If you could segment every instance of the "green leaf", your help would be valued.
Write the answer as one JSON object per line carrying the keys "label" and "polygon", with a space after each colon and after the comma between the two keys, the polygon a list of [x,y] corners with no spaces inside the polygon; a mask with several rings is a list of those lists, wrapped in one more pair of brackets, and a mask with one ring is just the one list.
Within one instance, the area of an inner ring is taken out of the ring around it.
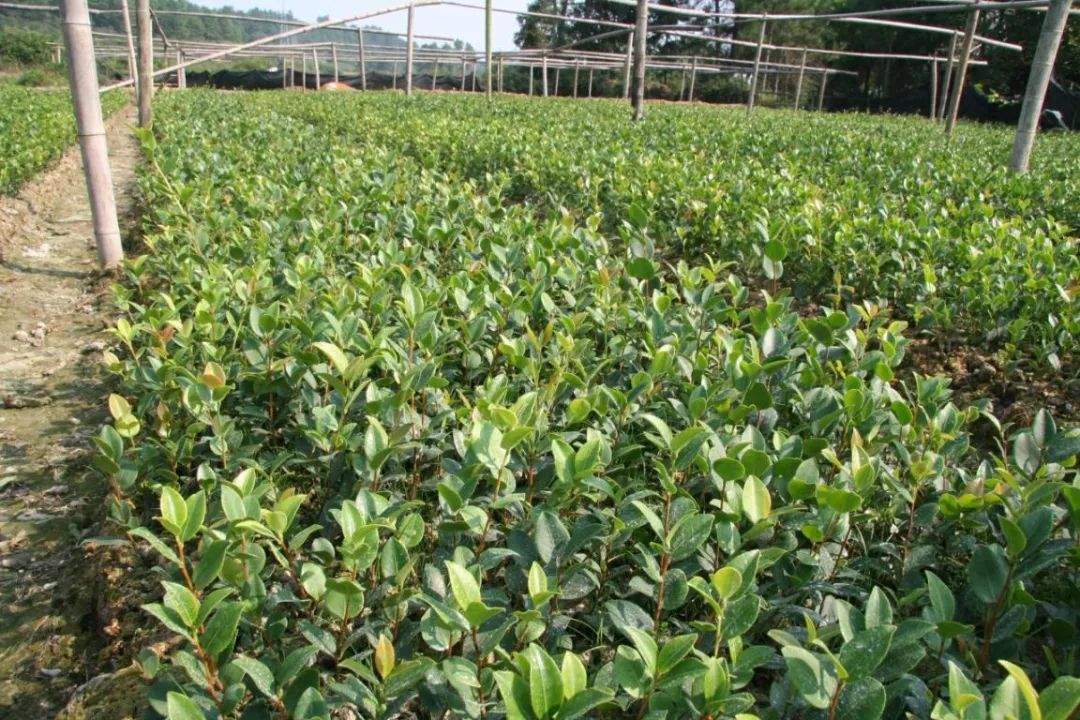
{"label": "green leaf", "polygon": [[768,388],[761,382],[752,384],[747,390],[744,399],[747,404],[760,409],[767,409],[773,406],[773,400]]}
{"label": "green leaf", "polygon": [[850,682],[842,690],[835,716],[836,720],[879,720],[883,715],[887,698],[885,688],[877,680],[867,677]]}
{"label": "green leaf", "polygon": [[621,629],[631,640],[640,657],[644,662],[647,668],[654,677],[657,673],[658,649],[656,643],[651,636],[639,629],[634,627],[625,627]]}
{"label": "green leaf", "polygon": [[1027,544],[1027,539],[1025,533],[1017,523],[1004,516],[1000,516],[998,519],[999,526],[1006,540],[1006,550],[1009,557],[1013,559],[1018,559],[1023,552]]}
{"label": "green leaf", "polygon": [[410,691],[423,679],[427,672],[435,667],[435,662],[429,658],[422,657],[398,663],[387,679],[384,685],[384,691],[389,698],[397,698]]}
{"label": "green leaf", "polygon": [[567,651],[563,656],[560,670],[562,682],[564,700],[569,700],[586,688],[587,684],[586,669],[578,656],[571,651]]}
{"label": "green leaf", "polygon": [[174,565],[179,565],[179,559],[174,550],[168,546],[148,529],[144,527],[137,527],[128,531],[130,535],[144,540],[150,544],[152,548],[160,554],[167,560]]}
{"label": "green leaf", "polygon": [[212,655],[220,654],[231,646],[237,637],[238,628],[245,604],[238,602],[229,602],[221,605],[216,612],[205,626],[201,641],[205,650]]}
{"label": "green leaf", "polygon": [[206,720],[206,716],[199,708],[194,701],[185,695],[177,692],[167,692],[167,720]]}
{"label": "green leaf", "polygon": [[445,562],[448,573],[454,598],[460,608],[464,610],[475,603],[482,603],[480,586],[470,571],[457,563],[452,561]]}
{"label": "green leaf", "polygon": [[1038,698],[1040,710],[1044,720],[1068,720],[1073,717],[1080,705],[1080,678],[1064,676],[1057,678],[1051,685],[1043,689]]}
{"label": "green leaf", "polygon": [[219,575],[223,567],[229,542],[225,540],[215,540],[206,546],[195,568],[192,578],[194,586],[201,591],[210,585]]}
{"label": "green leaf", "polygon": [[661,676],[666,674],[674,668],[693,648],[698,637],[695,633],[677,636],[666,642],[660,650],[657,659],[657,674]]}
{"label": "green leaf", "polygon": [[839,660],[848,673],[848,680],[853,682],[870,675],[874,672],[888,653],[895,630],[895,626],[882,624],[871,627],[858,633],[841,647],[839,654]]}
{"label": "green leaf", "polygon": [[512,672],[503,670],[493,673],[501,697],[506,710],[507,720],[534,720],[530,706],[530,688],[518,675]]}
{"label": "green leaf", "polygon": [[1030,680],[1024,670],[1013,663],[1003,660],[998,660],[999,664],[1004,668],[1017,684],[1029,712],[1031,716],[1032,720],[1042,720],[1042,711],[1039,702],[1038,695]]}
{"label": "green leaf", "polygon": [[163,601],[164,605],[175,613],[185,624],[189,628],[194,628],[199,614],[200,602],[188,588],[173,582],[163,581],[162,584],[165,588],[165,593]]}
{"label": "green leaf", "polygon": [[635,499],[632,503],[649,525],[654,532],[658,540],[665,541],[665,536],[663,523],[656,513],[644,503]]}
{"label": "green leaf", "polygon": [[565,702],[560,709],[558,716],[558,720],[575,720],[585,715],[598,706],[612,699],[614,692],[608,688],[588,688],[579,692]]}
{"label": "green leaf", "polygon": [[650,259],[643,257],[636,257],[627,262],[625,266],[627,272],[631,277],[641,280],[650,280],[657,275],[656,265]]}
{"label": "green leaf", "polygon": [[927,586],[935,621],[940,622],[952,620],[955,613],[955,601],[953,593],[937,575],[930,571],[926,571]]}
{"label": "green leaf", "polygon": [[563,700],[563,689],[560,669],[544,649],[534,643],[530,645],[526,653],[529,665],[529,678],[528,682],[531,706],[536,718],[546,718],[552,716],[557,711]]}
{"label": "green leaf", "polygon": [[985,604],[989,605],[994,603],[1004,590],[1008,575],[1008,564],[1003,549],[997,545],[980,545],[975,549],[968,567],[968,580],[969,586],[977,598]]}
{"label": "green leaf", "polygon": [[1013,459],[1017,467],[1027,475],[1034,475],[1037,471],[1041,464],[1042,449],[1036,441],[1032,433],[1026,431],[1019,434],[1013,442]]}
{"label": "green leaf", "polygon": [[767,488],[762,481],[755,476],[751,476],[744,484],[742,496],[743,512],[751,522],[756,523],[769,516],[771,509],[771,497]]}
{"label": "green leaf", "polygon": [[688,513],[677,521],[670,534],[667,542],[672,562],[678,562],[695,554],[710,536],[713,525],[713,516],[708,514]]}
{"label": "green leaf", "polygon": [[206,500],[205,493],[201,490],[186,499],[185,503],[186,507],[186,517],[180,538],[184,542],[190,541],[196,536],[203,523],[206,513]]}
{"label": "green leaf", "polygon": [[868,629],[881,625],[891,625],[893,618],[893,610],[890,602],[886,594],[882,591],[880,587],[875,586],[870,593],[867,602],[865,610],[865,627]]}
{"label": "green leaf", "polygon": [[829,676],[817,656],[798,646],[784,646],[781,651],[785,659],[788,670],[788,675],[792,682],[805,700],[814,708],[824,709],[829,706],[836,683],[835,679]]}
{"label": "green leaf", "polygon": [[250,678],[257,689],[264,695],[271,698],[275,696],[274,687],[275,683],[274,676],[266,665],[257,659],[245,656],[237,656],[232,661],[233,665],[243,671],[246,676]]}
{"label": "green leaf", "polygon": [[316,342],[312,344],[328,359],[339,374],[344,375],[348,369],[349,363],[347,356],[339,347],[332,343],[328,342]]}
{"label": "green leaf", "polygon": [[725,601],[731,598],[738,592],[742,585],[743,580],[742,575],[737,569],[730,567],[724,567],[712,574],[710,579],[713,587],[721,600]]}
{"label": "green leaf", "polygon": [[163,486],[160,498],[160,520],[163,526],[172,534],[177,537],[181,537],[187,518],[187,505],[179,492],[170,486]]}

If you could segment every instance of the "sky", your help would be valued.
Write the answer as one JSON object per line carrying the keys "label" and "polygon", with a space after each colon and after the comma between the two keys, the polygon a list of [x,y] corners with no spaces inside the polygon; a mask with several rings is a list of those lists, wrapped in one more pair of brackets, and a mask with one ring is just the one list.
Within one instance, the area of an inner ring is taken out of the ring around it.
{"label": "sky", "polygon": [[[390,6],[404,4],[402,0],[271,0],[202,0],[201,4],[219,8],[223,3],[240,10],[258,8],[274,11],[291,11],[297,19],[314,22],[318,16],[346,17]],[[415,8],[415,34],[430,35],[461,39],[481,51],[484,46],[484,13],[482,9],[476,9],[440,5]],[[493,50],[514,50],[513,37],[518,28],[517,16],[496,12],[493,16]],[[401,11],[393,14],[365,20],[362,24],[378,26],[386,30],[405,33],[407,24],[407,11]],[[493,7],[513,10],[525,10],[529,0],[496,0]],[[484,0],[464,0],[470,4],[483,5]]]}

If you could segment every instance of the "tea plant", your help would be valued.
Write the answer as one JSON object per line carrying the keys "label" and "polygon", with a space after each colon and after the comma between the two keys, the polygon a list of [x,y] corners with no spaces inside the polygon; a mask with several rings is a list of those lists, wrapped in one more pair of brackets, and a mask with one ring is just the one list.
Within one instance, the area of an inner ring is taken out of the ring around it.
{"label": "tea plant", "polygon": [[[1001,428],[987,412],[955,405],[945,377],[896,378],[908,344],[906,325],[868,303],[796,313],[775,246],[763,249],[778,281],[774,290],[753,294],[728,261],[685,261],[660,244],[647,213],[633,211],[611,236],[603,216],[516,203],[515,175],[501,171],[473,180],[374,140],[362,143],[307,120],[340,102],[329,98],[184,93],[160,97],[154,136],[144,135],[145,254],[130,261],[114,295],[122,313],[106,363],[119,379],[95,462],[111,483],[110,513],[129,538],[160,556],[161,600],[144,608],[176,642],[164,657],[147,648],[140,656],[154,712],[171,719],[290,717],[692,718],[1071,717],[1080,705],[1075,633],[1080,432],[1058,427],[1045,411],[1026,429]],[[1000,440],[1000,454],[984,458],[970,441],[988,425]],[[399,98],[368,98],[408,119],[421,110]]]}
{"label": "tea plant", "polygon": [[[27,180],[59,159],[66,148],[76,141],[75,125],[70,95],[66,92],[30,90],[13,85],[0,85],[0,194],[12,194]],[[127,94],[114,90],[102,96],[103,113],[111,114],[127,103]]]}
{"label": "tea plant", "polygon": [[[438,95],[417,98],[418,111],[406,111],[390,95],[355,102],[346,97],[324,102],[282,102],[279,107],[355,141],[396,148],[430,167],[482,183],[490,175],[503,175],[511,198],[554,211],[565,209],[580,219],[600,213],[605,234],[616,235],[628,214],[639,213],[666,258],[722,257],[738,260],[742,279],[771,288],[782,261],[784,281],[800,300],[835,308],[865,299],[891,306],[900,316],[940,337],[958,336],[981,351],[996,351],[1004,363],[1077,373],[1074,348],[1080,343],[1080,295],[1074,279],[1080,274],[1080,217],[1076,205],[1079,144],[1072,135],[1044,138],[1034,174],[1021,178],[1004,170],[1013,136],[1008,128],[965,126],[948,142],[936,127],[919,119],[777,112],[760,114],[751,120],[735,109],[676,106],[657,106],[643,125],[625,124],[619,104],[506,100],[490,109],[480,99]],[[770,259],[766,247],[787,261]]]}

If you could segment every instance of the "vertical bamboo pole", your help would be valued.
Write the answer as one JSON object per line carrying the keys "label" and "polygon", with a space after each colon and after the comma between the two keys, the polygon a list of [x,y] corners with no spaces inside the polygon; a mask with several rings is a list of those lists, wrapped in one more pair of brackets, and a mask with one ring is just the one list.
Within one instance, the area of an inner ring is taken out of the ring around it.
{"label": "vertical bamboo pole", "polygon": [[287,58],[282,56],[281,61],[282,83],[282,89],[287,89]]}
{"label": "vertical bamboo pole", "polygon": [[461,59],[460,87],[460,92],[464,92],[466,88],[466,57],[463,51]]}
{"label": "vertical bamboo pole", "polygon": [[339,68],[337,51],[336,47],[336,43],[331,43],[332,62],[333,68],[333,75],[334,81],[336,84],[339,80]]}
{"label": "vertical bamboo pole", "polygon": [[397,86],[397,78],[399,66],[398,60],[393,63],[392,90],[396,90]]}
{"label": "vertical bamboo pole", "polygon": [[90,202],[99,262],[104,269],[115,268],[124,259],[114,196],[104,123],[102,116],[89,11],[86,0],[62,0],[63,34],[68,56],[68,71],[86,186]]}
{"label": "vertical bamboo pole", "polygon": [[543,97],[548,97],[548,70],[547,57],[546,53],[542,57],[542,93]]}
{"label": "vertical bamboo pole", "polygon": [[529,70],[528,93],[530,97],[534,95],[534,65],[530,64]]}
{"label": "vertical bamboo pole", "polygon": [[[138,98],[139,90],[139,76],[132,30],[129,8],[127,0],[121,0],[121,5],[122,21],[124,25],[128,59],[128,65],[129,77],[133,80],[136,95]],[[59,46],[57,49],[59,54]],[[59,57],[57,61],[59,64]]]}
{"label": "vertical bamboo pole", "polygon": [[801,54],[801,59],[800,66],[797,78],[794,106],[796,110],[800,109],[801,103],[803,83],[806,67],[807,51],[804,47]]}
{"label": "vertical bamboo pole", "polygon": [[943,86],[941,90],[940,103],[938,110],[938,119],[944,119],[948,99],[952,82],[953,70],[955,61],[957,37],[954,33],[951,38],[949,47],[948,58],[943,78]]}
{"label": "vertical bamboo pole", "polygon": [[630,32],[628,40],[627,49],[624,67],[623,100],[629,100],[630,96],[631,68],[632,55],[634,47],[634,32]]}
{"label": "vertical bamboo pole", "polygon": [[757,44],[747,105],[747,114],[749,115],[753,110],[759,79],[759,75],[762,56],[762,47],[764,40],[767,25],[767,21],[763,15],[759,35]]}
{"label": "vertical bamboo pole", "polygon": [[694,103],[694,93],[696,81],[698,59],[696,55],[692,57],[692,61],[689,90],[688,95],[688,100],[690,103]]}
{"label": "vertical bamboo pole", "polygon": [[[186,68],[180,67],[177,71],[177,85],[178,89],[186,89]],[[177,48],[175,55],[177,65],[182,65],[185,59],[183,51],[181,49]]]}
{"label": "vertical bamboo pole", "polygon": [[820,83],[817,107],[818,112],[822,112],[825,95],[828,76],[827,70],[822,70],[821,83]]}
{"label": "vertical bamboo pole", "polygon": [[414,29],[415,7],[411,3],[408,8],[407,33],[406,62],[406,67],[405,71],[406,75],[406,95],[411,97],[412,91],[414,46]]}
{"label": "vertical bamboo pole", "polygon": [[438,57],[436,57],[434,61],[432,75],[431,90],[435,92],[437,80],[439,67]]}
{"label": "vertical bamboo pole", "polygon": [[149,127],[152,121],[152,99],[154,90],[153,79],[153,42],[149,0],[137,0],[137,8],[138,52],[139,56],[138,79],[139,92],[138,101],[138,118],[139,126],[144,128]]}
{"label": "vertical bamboo pole", "polygon": [[643,119],[646,70],[646,56],[648,17],[648,0],[638,0],[637,9],[636,28],[634,32],[634,67],[635,75],[633,109],[632,117],[635,122]]}
{"label": "vertical bamboo pole", "polygon": [[500,55],[498,62],[498,91],[501,95],[504,90],[504,64],[503,59]]}
{"label": "vertical bamboo pole", "polygon": [[473,64],[471,78],[471,92],[475,93],[477,89],[477,64],[474,62]]}
{"label": "vertical bamboo pole", "polygon": [[[62,50],[60,45],[56,45],[53,49],[53,63],[59,65],[62,61]],[[129,77],[135,80],[136,78],[136,74],[133,63],[129,61]],[[133,54],[130,59],[133,60]]]}
{"label": "vertical bamboo pole", "polygon": [[362,29],[357,29],[359,57],[359,70],[361,78],[361,91],[367,91],[366,74],[366,66],[364,33]]}
{"label": "vertical bamboo pole", "polygon": [[957,79],[952,88],[949,106],[949,111],[946,121],[946,133],[951,135],[956,123],[961,101],[974,40],[974,36],[981,14],[981,9],[969,12],[962,46],[960,51],[959,66],[957,72]]}
{"label": "vertical bamboo pole", "polygon": [[[485,7],[485,71],[487,80],[486,85],[486,96],[489,101],[493,98],[493,84],[492,80],[493,64],[493,44],[492,40],[493,34],[493,4],[492,0],[486,0]],[[501,94],[502,78],[501,76],[502,70],[501,58],[498,70],[499,91]]]}
{"label": "vertical bamboo pole", "polygon": [[315,90],[321,90],[321,75],[319,59],[316,48],[312,48],[312,55],[315,73]]}
{"label": "vertical bamboo pole", "polygon": [[560,69],[558,66],[555,70],[554,89],[553,95],[557,96],[559,95],[560,75]]}
{"label": "vertical bamboo pole", "polygon": [[1046,94],[1070,10],[1071,0],[1053,0],[1047,9],[1029,76],[1009,165],[1011,171],[1024,175],[1029,169],[1030,159]]}
{"label": "vertical bamboo pole", "polygon": [[588,82],[588,90],[587,95],[591,100],[593,93],[593,88],[594,70],[590,67],[589,71]]}
{"label": "vertical bamboo pole", "polygon": [[686,82],[687,70],[685,66],[683,66],[680,73],[680,84],[678,98],[680,102],[684,100],[685,91],[686,87]]}
{"label": "vertical bamboo pole", "polygon": [[572,97],[576,99],[578,95],[578,87],[580,64],[579,60],[575,62],[574,73],[573,88]]}
{"label": "vertical bamboo pole", "polygon": [[307,82],[307,54],[303,52],[302,57],[302,91],[306,91],[307,87],[306,80]]}
{"label": "vertical bamboo pole", "polygon": [[929,117],[933,122],[936,118],[935,115],[937,106],[938,94],[938,77],[939,73],[938,66],[938,59],[934,57],[931,64],[931,91]]}

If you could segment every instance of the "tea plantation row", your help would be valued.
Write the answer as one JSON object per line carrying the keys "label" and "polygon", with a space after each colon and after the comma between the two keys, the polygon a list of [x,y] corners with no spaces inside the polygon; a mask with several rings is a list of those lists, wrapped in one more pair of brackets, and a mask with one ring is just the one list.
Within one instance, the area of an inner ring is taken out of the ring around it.
{"label": "tea plantation row", "polygon": [[[68,146],[75,142],[76,134],[70,94],[66,92],[32,90],[13,85],[0,85],[0,195],[13,193],[26,181],[57,160]],[[127,101],[126,93],[113,91],[102,96],[103,112],[108,115],[122,107]]]}
{"label": "tea plantation row", "polygon": [[[718,150],[690,150],[703,132],[761,173],[780,172],[784,116],[762,116],[745,128],[724,112],[656,108],[639,131],[615,127],[619,105],[500,101],[490,114],[468,99],[189,93],[159,97],[154,137],[147,135],[145,246],[116,289],[118,351],[105,359],[119,380],[94,463],[111,480],[111,515],[131,540],[160,556],[161,601],[145,608],[175,642],[166,655],[140,654],[154,711],[171,718],[478,717],[520,719],[623,718],[1069,718],[1080,704],[1076,648],[1080,436],[1041,412],[1029,429],[1002,428],[987,413],[953,404],[947,378],[898,379],[908,342],[905,326],[868,301],[800,310],[782,284],[853,252],[861,223],[918,225],[910,216],[931,202],[851,181],[852,205],[796,181],[767,183],[748,170],[725,178],[712,168]],[[1024,218],[986,198],[984,212],[953,202],[949,210],[1044,246],[1049,259],[1067,239],[1050,196]],[[826,156],[863,119],[813,120],[813,149],[783,148],[799,167],[840,183]],[[750,258],[759,244],[776,283],[753,293],[729,260]],[[572,136],[585,126],[629,145],[593,148]],[[972,446],[972,432],[992,433],[1001,451],[987,456]],[[798,227],[790,210],[814,206],[820,212]],[[960,285],[941,280],[942,295],[959,303]],[[757,207],[769,211],[759,235],[750,233]],[[706,231],[716,261],[694,246]],[[946,172],[932,188],[957,192]],[[972,306],[972,328],[986,318]]]}

